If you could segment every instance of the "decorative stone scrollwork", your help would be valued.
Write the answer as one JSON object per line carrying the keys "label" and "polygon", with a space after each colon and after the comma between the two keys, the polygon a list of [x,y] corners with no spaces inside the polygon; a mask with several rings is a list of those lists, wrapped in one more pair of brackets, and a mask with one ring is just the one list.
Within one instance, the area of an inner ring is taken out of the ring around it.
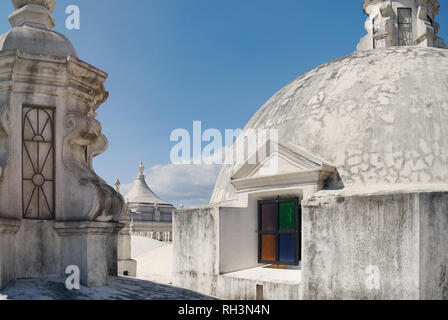
{"label": "decorative stone scrollwork", "polygon": [[93,97],[92,109],[93,111],[97,110],[99,106],[105,102],[108,98],[109,96],[109,92],[105,90],[104,85],[100,85],[93,93]]}
{"label": "decorative stone scrollwork", "polygon": [[5,167],[9,158],[9,130],[10,126],[9,113],[9,106],[0,106],[0,181],[1,181]]}
{"label": "decorative stone scrollwork", "polygon": [[[124,204],[124,200],[121,195],[117,195],[116,191],[97,175],[93,170],[92,159],[103,152],[107,149],[107,139],[101,132],[101,124],[96,120],[87,116],[75,112],[71,112],[66,115],[64,122],[64,126],[66,130],[66,135],[64,140],[63,153],[64,163],[71,173],[77,182],[79,188],[86,191],[80,192],[80,202],[87,203],[86,198],[90,198],[91,202],[91,206],[73,214],[79,215],[79,219],[93,220],[102,222],[117,221],[122,212]],[[77,195],[70,194],[68,198],[72,199]]]}
{"label": "decorative stone scrollwork", "polygon": [[4,130],[6,134],[10,135],[9,134],[10,121],[9,112],[9,106],[5,105],[4,106],[0,106],[0,128]]}
{"label": "decorative stone scrollwork", "polygon": [[108,146],[108,141],[106,137],[104,135],[100,134],[94,143],[91,144],[87,146],[87,152],[86,150],[87,158],[87,162],[91,170],[93,170],[93,158],[103,153],[107,150]]}
{"label": "decorative stone scrollwork", "polygon": [[78,113],[72,112],[66,115],[64,122],[64,125],[68,132],[68,133],[65,139],[69,145],[88,146],[96,142],[97,139],[102,135],[101,132],[102,128],[100,123],[96,120],[80,114]]}

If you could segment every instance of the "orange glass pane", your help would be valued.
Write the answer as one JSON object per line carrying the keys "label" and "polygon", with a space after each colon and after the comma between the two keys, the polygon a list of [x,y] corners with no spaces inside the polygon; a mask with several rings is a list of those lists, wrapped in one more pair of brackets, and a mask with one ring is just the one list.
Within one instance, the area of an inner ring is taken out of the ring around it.
{"label": "orange glass pane", "polygon": [[274,261],[276,260],[276,256],[275,251],[276,251],[275,247],[275,235],[265,234],[266,235],[262,235],[261,244],[261,260],[266,261]]}

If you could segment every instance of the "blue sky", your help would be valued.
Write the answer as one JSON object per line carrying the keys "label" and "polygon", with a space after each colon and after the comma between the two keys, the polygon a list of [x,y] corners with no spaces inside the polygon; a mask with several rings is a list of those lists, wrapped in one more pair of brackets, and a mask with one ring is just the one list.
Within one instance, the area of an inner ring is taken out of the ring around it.
{"label": "blue sky", "polygon": [[[224,129],[241,128],[267,99],[289,82],[305,72],[321,64],[353,52],[359,39],[365,34],[361,0],[336,1],[332,0],[310,1],[290,0],[57,0],[58,9],[54,14],[57,24],[56,30],[66,35],[73,43],[81,59],[107,72],[110,76],[105,85],[111,96],[98,111],[98,118],[109,141],[109,149],[94,160],[95,171],[112,185],[118,176],[124,185],[131,183],[137,174],[138,161],[144,160],[150,186],[162,197],[178,205],[181,200],[188,205],[208,201],[218,168],[173,168],[170,164],[170,149],[175,144],[169,141],[170,133],[178,127],[192,131],[193,120],[201,120],[204,128]],[[73,4],[79,6],[81,14],[81,30],[70,30],[65,29],[65,7]],[[7,17],[13,10],[10,0],[0,2],[0,29],[2,33],[10,28]],[[437,20],[442,26],[439,35],[448,40],[447,32],[448,28],[448,8],[442,0],[442,8]],[[202,176],[196,179],[198,172]]]}

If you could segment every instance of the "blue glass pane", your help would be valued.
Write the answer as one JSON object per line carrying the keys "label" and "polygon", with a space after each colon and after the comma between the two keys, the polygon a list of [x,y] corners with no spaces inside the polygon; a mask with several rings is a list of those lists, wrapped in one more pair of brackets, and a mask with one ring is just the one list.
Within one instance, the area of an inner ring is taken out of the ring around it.
{"label": "blue glass pane", "polygon": [[279,235],[279,255],[280,261],[285,262],[295,262],[295,247],[296,243],[294,234],[281,234],[283,235]]}

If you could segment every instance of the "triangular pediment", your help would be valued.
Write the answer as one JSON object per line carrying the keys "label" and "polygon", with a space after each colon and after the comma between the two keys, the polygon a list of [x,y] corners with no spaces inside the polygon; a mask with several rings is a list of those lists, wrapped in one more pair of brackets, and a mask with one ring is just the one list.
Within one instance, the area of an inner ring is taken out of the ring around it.
{"label": "triangular pediment", "polygon": [[312,162],[302,161],[302,163],[297,162],[293,159],[289,158],[282,154],[277,152],[272,154],[267,158],[248,175],[247,174],[247,178],[251,177],[255,177],[270,176],[275,175],[292,173],[300,171],[316,169],[321,167]]}
{"label": "triangular pediment", "polygon": [[[321,169],[324,163],[320,160],[295,146],[282,144],[271,141],[268,141],[237,170],[232,177],[232,180],[256,177],[268,176],[292,173],[296,173],[301,171],[305,171]],[[264,157],[259,155],[265,155]]]}
{"label": "triangular pediment", "polygon": [[284,186],[289,185],[308,185],[313,184],[317,186],[322,186],[326,180],[336,169],[332,166],[327,164],[323,161],[298,147],[290,144],[282,144],[272,141],[268,141],[241,166],[236,171],[231,178],[233,186],[239,191],[249,190],[259,188],[267,188],[280,185]]}

